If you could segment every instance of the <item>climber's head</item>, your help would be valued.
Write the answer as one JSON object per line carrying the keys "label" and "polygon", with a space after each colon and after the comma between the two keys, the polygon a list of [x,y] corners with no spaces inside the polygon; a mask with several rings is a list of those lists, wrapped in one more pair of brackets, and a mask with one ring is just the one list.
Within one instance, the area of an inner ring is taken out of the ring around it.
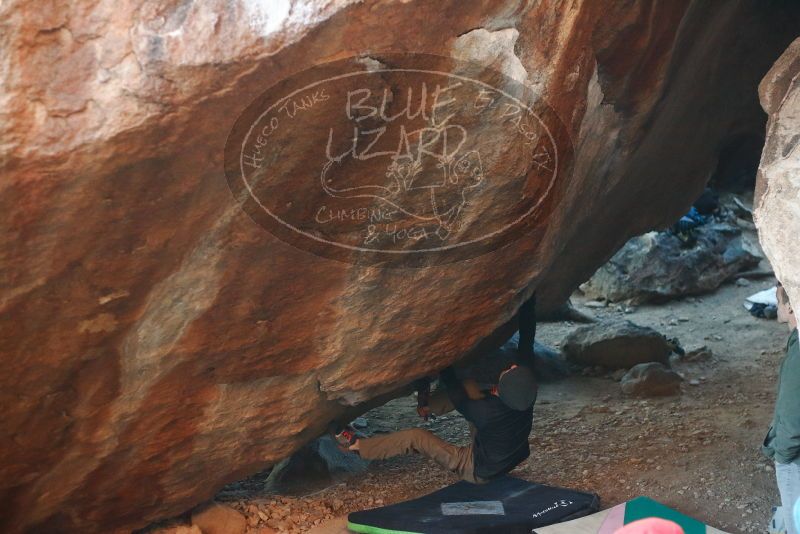
{"label": "climber's head", "polygon": [[497,386],[493,387],[491,391],[494,395],[498,396],[506,405],[513,409],[522,411],[528,409],[535,402],[537,394],[537,385],[532,371],[527,367],[523,366],[511,365],[503,371],[500,375]]}

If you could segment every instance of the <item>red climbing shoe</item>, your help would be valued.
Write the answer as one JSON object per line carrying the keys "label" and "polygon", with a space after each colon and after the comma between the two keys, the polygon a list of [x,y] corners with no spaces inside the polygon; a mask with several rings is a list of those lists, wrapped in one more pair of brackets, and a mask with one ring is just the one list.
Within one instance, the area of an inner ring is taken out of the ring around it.
{"label": "red climbing shoe", "polygon": [[349,450],[349,447],[353,445],[357,440],[356,429],[350,425],[347,425],[346,427],[338,429],[339,431],[332,429],[331,434],[334,440],[342,450]]}

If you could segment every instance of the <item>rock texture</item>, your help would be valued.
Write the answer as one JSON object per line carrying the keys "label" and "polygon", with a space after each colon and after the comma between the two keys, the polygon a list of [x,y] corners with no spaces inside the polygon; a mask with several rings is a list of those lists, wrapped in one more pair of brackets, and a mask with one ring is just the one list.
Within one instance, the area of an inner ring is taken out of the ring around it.
{"label": "rock texture", "polygon": [[629,321],[605,321],[599,323],[585,326],[577,329],[564,340],[563,351],[568,361],[585,366],[598,366],[610,369],[627,369],[642,363],[656,362],[667,364],[670,354],[676,349],[676,345],[668,340],[661,334],[651,328],[637,325]]}
{"label": "rock texture", "polygon": [[203,534],[244,534],[247,529],[247,520],[240,512],[229,506],[216,502],[212,502],[198,510],[194,511],[191,516],[192,525],[198,527]]}
{"label": "rock texture", "polygon": [[680,392],[680,385],[683,380],[678,374],[661,363],[652,362],[639,364],[630,369],[621,379],[621,388],[623,392],[628,395],[639,396],[666,396],[676,394]]}
{"label": "rock texture", "polygon": [[763,108],[769,115],[766,140],[757,177],[756,199],[754,217],[762,246],[774,269],[777,277],[783,283],[795,308],[800,308],[800,263],[798,259],[798,237],[800,233],[800,37],[793,42],[765,76],[759,87],[759,92]]}
{"label": "rock texture", "polygon": [[744,248],[741,229],[731,224],[721,222],[705,224],[694,230],[696,243],[690,247],[684,246],[680,239],[670,232],[651,232],[631,239],[580,288],[589,298],[600,298],[614,302],[628,300],[637,304],[649,301],[661,301],[686,295],[699,294],[714,290],[740,272],[756,267],[761,259]]}
{"label": "rock texture", "polygon": [[[797,32],[799,8],[790,3],[584,0],[573,2],[480,1],[401,2],[297,1],[48,0],[38,3],[10,0],[0,4],[0,310],[0,410],[0,531],[125,532],[207,500],[223,485],[274,464],[323,432],[330,419],[350,418],[413,379],[443,367],[468,354],[497,347],[512,334],[514,313],[538,286],[542,311],[557,305],[630,237],[675,220],[700,192],[726,136],[764,128],[754,87]],[[250,220],[230,193],[223,174],[223,146],[236,117],[267,86],[315,63],[366,53],[375,58],[389,50],[454,55],[494,66],[530,85],[561,116],[575,148],[573,171],[552,196],[552,212],[515,245],[463,262],[415,270],[390,270],[326,260],[284,244]]]}

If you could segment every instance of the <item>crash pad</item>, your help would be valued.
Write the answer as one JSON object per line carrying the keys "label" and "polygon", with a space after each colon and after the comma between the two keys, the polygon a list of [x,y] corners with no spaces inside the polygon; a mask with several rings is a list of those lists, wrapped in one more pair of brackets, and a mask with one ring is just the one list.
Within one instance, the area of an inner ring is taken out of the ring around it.
{"label": "crash pad", "polygon": [[354,532],[373,534],[406,534],[483,533],[494,532],[530,534],[534,528],[572,519],[596,512],[599,508],[599,498],[594,494],[538,484],[508,476],[503,476],[484,484],[473,484],[462,481],[416,499],[374,509],[351,513],[348,517],[348,529]]}
{"label": "crash pad", "polygon": [[535,529],[535,534],[612,534],[621,527],[637,520],[649,517],[657,517],[670,520],[681,526],[686,534],[727,534],[722,531],[708,525],[696,519],[683,514],[661,503],[646,497],[638,497],[629,501],[599,512],[581,518],[544,527]]}

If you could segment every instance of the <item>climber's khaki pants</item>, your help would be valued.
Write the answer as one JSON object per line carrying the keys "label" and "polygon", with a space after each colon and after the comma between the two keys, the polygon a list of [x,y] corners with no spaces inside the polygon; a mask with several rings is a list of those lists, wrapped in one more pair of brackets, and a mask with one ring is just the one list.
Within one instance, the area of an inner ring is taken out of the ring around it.
{"label": "climber's khaki pants", "polygon": [[388,434],[379,435],[359,440],[359,453],[362,458],[370,460],[386,459],[391,457],[405,454],[418,453],[430,458],[443,467],[455,473],[463,479],[473,483],[479,483],[474,476],[473,449],[473,444],[461,447],[453,445],[439,438],[429,431],[417,427]]}
{"label": "climber's khaki pants", "polygon": [[[362,458],[370,460],[386,459],[395,456],[414,453],[419,453],[431,459],[449,471],[453,472],[466,481],[473,483],[481,483],[486,482],[474,476],[473,442],[466,446],[456,446],[441,439],[429,431],[417,427],[388,434],[379,435],[359,440],[359,453]],[[431,396],[430,407],[432,412],[437,415],[452,411],[453,407],[448,398],[438,391]]]}

